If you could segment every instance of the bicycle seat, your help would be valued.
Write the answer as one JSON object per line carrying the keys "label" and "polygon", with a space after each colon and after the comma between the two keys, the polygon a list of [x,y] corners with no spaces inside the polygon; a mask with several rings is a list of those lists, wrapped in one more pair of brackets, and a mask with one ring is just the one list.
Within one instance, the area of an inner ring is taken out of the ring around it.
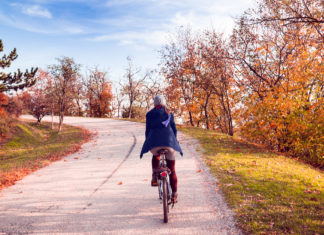
{"label": "bicycle seat", "polygon": [[157,152],[161,155],[162,154],[167,154],[169,151],[166,149],[161,149]]}

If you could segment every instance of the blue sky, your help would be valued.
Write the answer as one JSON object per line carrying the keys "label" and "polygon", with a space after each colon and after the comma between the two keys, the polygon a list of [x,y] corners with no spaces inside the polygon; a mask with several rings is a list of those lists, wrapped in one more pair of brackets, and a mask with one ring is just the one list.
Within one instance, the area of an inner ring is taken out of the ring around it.
{"label": "blue sky", "polygon": [[135,65],[143,69],[150,68],[156,68],[159,61],[159,55],[157,51],[168,41],[168,35],[174,33],[178,26],[189,26],[196,30],[201,30],[213,28],[218,31],[229,35],[233,26],[233,17],[239,16],[243,11],[252,6],[254,0],[0,0],[0,37],[4,44],[4,51],[8,53],[10,49],[17,48],[19,58],[12,64],[12,68],[27,68],[34,66],[45,68],[51,64],[56,63],[55,58],[63,56],[72,57],[78,63],[83,64],[83,71],[97,66],[101,69],[109,72],[111,80],[118,81],[124,73],[127,64],[126,57],[131,56]]}

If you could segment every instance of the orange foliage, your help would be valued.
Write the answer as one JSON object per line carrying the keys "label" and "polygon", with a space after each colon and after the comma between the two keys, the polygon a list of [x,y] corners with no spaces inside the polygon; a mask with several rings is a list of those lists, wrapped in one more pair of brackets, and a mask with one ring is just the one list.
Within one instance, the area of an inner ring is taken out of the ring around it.
{"label": "orange foliage", "polygon": [[87,94],[86,94],[88,102],[88,110],[89,116],[94,117],[104,117],[111,116],[112,114],[112,108],[111,108],[113,97],[111,82],[110,84],[106,79],[106,74],[105,72],[101,72],[97,69],[93,71],[90,77],[90,79],[87,85]]}
{"label": "orange foliage", "polygon": [[164,73],[167,82],[166,93],[172,109],[176,114],[181,114],[185,121],[194,126],[202,126],[208,129],[211,128],[216,129],[233,136],[232,111],[234,107],[233,97],[235,96],[232,89],[234,85],[232,63],[229,59],[229,54],[227,46],[220,35],[213,32],[207,32],[203,34],[193,36],[190,30],[180,30],[176,42],[172,42],[162,50],[163,64],[162,72]]}
{"label": "orange foliage", "polygon": [[0,117],[7,117],[8,114],[7,113],[5,110],[5,106],[9,105],[8,104],[8,98],[4,93],[0,92]]}
{"label": "orange foliage", "polygon": [[324,99],[323,32],[323,16],[319,13],[323,12],[323,6],[319,0],[310,0],[306,1],[296,0],[289,1],[283,0],[260,0],[256,8],[246,11],[237,24],[231,37],[230,43],[222,40],[222,36],[214,32],[208,32],[198,35],[192,35],[190,30],[180,30],[176,41],[173,41],[162,49],[162,71],[166,78],[167,85],[166,92],[172,108],[177,114],[181,114],[183,119],[192,125],[218,129],[226,134],[234,134],[233,122],[241,137],[302,159],[316,166],[324,167]]}
{"label": "orange foliage", "polygon": [[[282,24],[278,21],[271,21],[267,17],[272,14],[276,17],[281,17],[274,8],[274,4],[284,4],[279,0],[272,2],[268,1],[264,10],[248,13],[236,30],[232,38],[233,51],[237,62],[238,74],[236,78],[240,89],[242,108],[237,112],[236,119],[242,135],[249,140],[267,145],[276,150],[289,153],[293,156],[301,158],[308,162],[320,167],[324,167],[324,149],[323,138],[324,134],[323,83],[324,68],[322,60],[323,44],[319,41],[317,28],[310,24],[306,27],[296,23]],[[248,20],[255,22],[255,19],[266,20],[266,23],[248,24]],[[292,4],[289,9],[297,5]],[[309,6],[313,6],[314,0]],[[289,14],[288,11],[282,14]],[[264,11],[266,16],[262,15]]]}

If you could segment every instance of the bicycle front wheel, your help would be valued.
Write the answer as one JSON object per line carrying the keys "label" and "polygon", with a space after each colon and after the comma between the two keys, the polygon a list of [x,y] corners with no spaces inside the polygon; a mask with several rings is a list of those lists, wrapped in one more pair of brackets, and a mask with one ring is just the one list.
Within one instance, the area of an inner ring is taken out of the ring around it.
{"label": "bicycle front wheel", "polygon": [[164,222],[167,223],[168,221],[168,211],[169,213],[168,196],[167,185],[166,178],[163,178],[163,206],[164,218]]}

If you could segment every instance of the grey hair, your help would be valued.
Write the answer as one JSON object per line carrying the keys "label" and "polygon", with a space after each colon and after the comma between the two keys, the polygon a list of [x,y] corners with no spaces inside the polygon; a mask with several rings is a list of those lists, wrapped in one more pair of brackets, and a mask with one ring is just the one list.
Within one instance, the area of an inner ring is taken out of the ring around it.
{"label": "grey hair", "polygon": [[157,95],[154,99],[154,106],[163,105],[161,106],[166,106],[166,101],[164,96],[162,95]]}

